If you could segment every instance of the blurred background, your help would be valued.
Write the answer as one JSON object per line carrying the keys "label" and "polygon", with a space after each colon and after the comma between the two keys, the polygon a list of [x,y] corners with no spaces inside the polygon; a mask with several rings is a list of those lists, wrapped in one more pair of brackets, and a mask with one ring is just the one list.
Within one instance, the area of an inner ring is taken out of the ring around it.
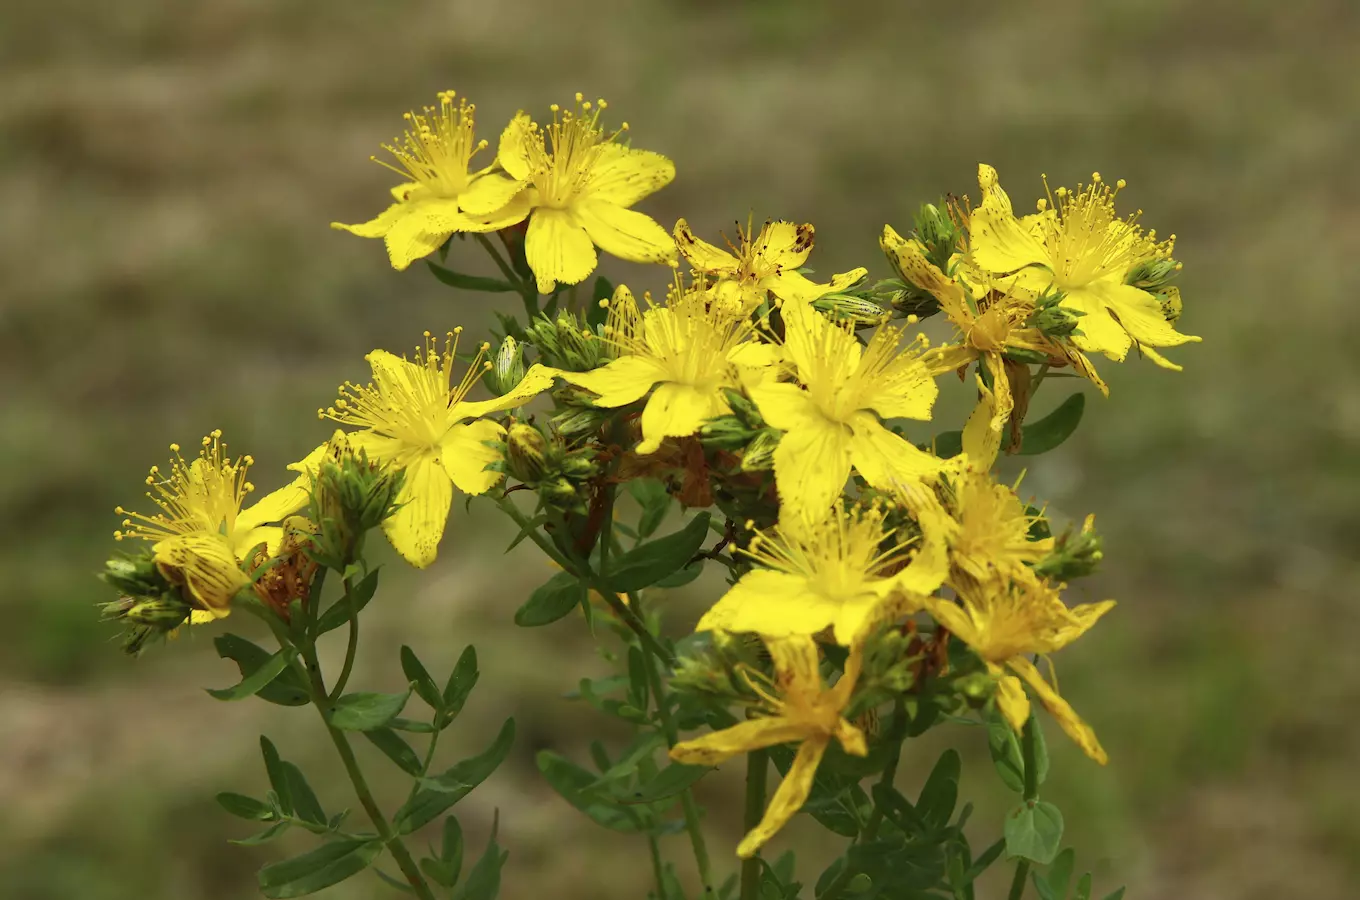
{"label": "blurred background", "polygon": [[[1113,761],[1101,770],[1049,732],[1057,764],[1045,792],[1065,810],[1069,834],[1105,891],[1126,879],[1132,898],[1354,898],[1360,876],[1359,737],[1360,360],[1348,344],[1360,334],[1360,183],[1354,164],[1360,140],[1360,9],[1350,0],[1162,0],[986,2],[650,0],[359,3],[6,0],[0,14],[0,546],[0,897],[28,900],[245,900],[258,865],[311,845],[305,837],[251,849],[225,843],[250,832],[211,801],[215,791],[265,792],[255,736],[267,731],[287,757],[303,762],[331,807],[354,806],[313,718],[255,701],[219,705],[201,691],[235,680],[204,631],[130,661],[94,608],[110,597],[93,576],[112,547],[113,506],[138,501],[146,468],[215,427],[258,462],[252,478],[265,491],[329,431],[314,415],[343,379],[365,380],[368,349],[409,350],[424,329],[489,328],[493,300],[458,294],[419,268],[394,273],[379,243],[328,230],[330,220],[363,221],[385,206],[392,177],[367,158],[401,129],[401,113],[452,87],[477,102],[482,134],[493,141],[514,110],[603,95],[636,143],[676,160],[676,182],[639,206],[667,225],[682,215],[709,240],[749,214],[815,222],[819,242],[809,263],[824,274],[860,265],[887,276],[875,239],[886,221],[905,231],[919,202],[972,190],[978,160],[994,163],[1020,209],[1040,194],[1039,173],[1068,185],[1096,171],[1131,183],[1121,202],[1144,209],[1144,224],[1179,235],[1185,330],[1205,342],[1171,351],[1181,375],[1138,361],[1099,364],[1113,389],[1066,446],[1032,464],[1024,485],[1070,516],[1097,513],[1108,562],[1072,599],[1118,598],[1119,609],[1059,659],[1064,691],[1099,731]],[[443,673],[468,641],[478,644],[484,674],[444,759],[483,747],[509,713],[522,725],[513,759],[458,807],[473,852],[498,808],[510,862],[502,897],[643,898],[649,883],[645,852],[588,823],[545,788],[531,762],[541,747],[576,755],[602,724],[560,694],[601,665],[579,620],[527,632],[511,625],[511,610],[550,571],[530,554],[499,563],[513,530],[474,502],[471,520],[455,516],[436,567],[419,579],[395,563],[370,613],[359,677],[372,690],[400,686],[395,647],[406,640]],[[941,729],[966,754],[964,796],[976,800],[979,847],[997,836],[1005,806],[978,731]],[[739,775],[727,771],[704,782],[714,856],[726,867],[738,833]],[[665,272],[606,260],[603,273],[638,288],[661,287]],[[716,586],[706,581],[675,601],[674,628],[682,630]],[[454,246],[451,267],[491,274],[471,243]],[[957,427],[965,389],[951,383],[939,428]],[[899,779],[913,793],[935,755],[923,749]],[[333,892],[338,898],[388,896],[370,876]],[[1037,412],[1059,400],[1071,382],[1050,382]],[[669,854],[689,874],[685,842],[671,838]],[[785,846],[818,832],[800,819]]]}

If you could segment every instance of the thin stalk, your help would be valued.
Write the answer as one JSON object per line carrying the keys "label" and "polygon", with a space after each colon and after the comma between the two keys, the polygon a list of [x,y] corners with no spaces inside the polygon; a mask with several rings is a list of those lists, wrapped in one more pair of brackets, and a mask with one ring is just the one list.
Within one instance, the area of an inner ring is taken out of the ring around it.
{"label": "thin stalk", "polygon": [[[757,827],[763,816],[766,799],[766,783],[768,763],[768,750],[760,749],[748,753],[747,762],[743,824],[743,833],[749,833]],[[761,860],[754,855],[742,861],[740,873],[740,900],[757,900],[760,884]]]}
{"label": "thin stalk", "polygon": [[[358,764],[351,746],[344,734],[330,723],[327,713],[330,702],[316,659],[314,648],[300,648],[306,663],[304,683],[307,687],[310,700],[320,716],[340,758],[357,796],[383,843],[406,878],[416,896],[422,900],[436,900],[435,896],[400,837],[395,832],[378,806]],[[290,645],[282,625],[271,615],[267,620],[283,648]]]}
{"label": "thin stalk", "polygon": [[523,301],[527,318],[527,324],[531,324],[539,312],[537,300],[538,296],[536,286],[530,285],[519,277],[502,257],[499,252],[486,236],[480,233],[475,233],[474,237],[489,254],[507,281],[515,286]]}
{"label": "thin stalk", "polygon": [[1035,375],[1031,383],[1030,392],[1031,397],[1036,392],[1039,386],[1048,375],[1050,367],[1050,363],[1043,363]]}
{"label": "thin stalk", "polygon": [[658,841],[655,836],[649,834],[647,838],[655,882],[657,888],[656,897],[660,900],[664,900],[666,894],[663,865]]}
{"label": "thin stalk", "polygon": [[349,608],[349,632],[346,653],[340,674],[329,696],[332,703],[340,697],[351,675],[356,656],[359,631],[358,616],[358,609],[354,598],[352,580],[347,577],[342,581],[345,592],[345,601]]}
{"label": "thin stalk", "polygon": [[[1024,763],[1024,799],[1026,803],[1033,803],[1038,798],[1038,777],[1036,740],[1034,734],[1035,725],[1032,715],[1030,720],[1026,722],[1022,735],[1021,746]],[[1023,858],[1017,861],[1015,873],[1006,900],[1020,900],[1024,893],[1031,865],[1029,860]]]}

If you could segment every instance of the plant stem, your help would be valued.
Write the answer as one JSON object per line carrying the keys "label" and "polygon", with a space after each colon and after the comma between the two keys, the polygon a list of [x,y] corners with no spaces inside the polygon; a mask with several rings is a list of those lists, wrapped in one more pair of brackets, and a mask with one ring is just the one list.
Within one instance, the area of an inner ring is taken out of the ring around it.
{"label": "plant stem", "polygon": [[1036,392],[1039,386],[1049,373],[1050,365],[1047,363],[1043,363],[1031,382],[1030,391],[1031,397]]}
{"label": "plant stem", "polygon": [[[1022,733],[1021,746],[1024,764],[1024,800],[1029,804],[1038,798],[1038,775],[1036,742],[1034,734],[1035,725],[1032,714]],[[1021,858],[1017,862],[1015,873],[1006,900],[1020,900],[1024,893],[1031,865],[1029,860]]]}
{"label": "plant stem", "polygon": [[514,286],[523,300],[528,323],[530,326],[539,312],[537,300],[538,296],[536,286],[530,285],[518,277],[496,248],[484,234],[475,233],[474,237],[490,255],[506,280]]}
{"label": "plant stem", "polygon": [[[768,749],[759,749],[748,753],[743,824],[743,833],[750,833],[759,823],[764,813],[766,798],[766,782],[768,763]],[[754,855],[742,861],[740,873],[740,900],[756,900],[760,884],[761,860]]]}
{"label": "plant stem", "polygon": [[649,834],[647,837],[654,877],[656,882],[657,890],[656,896],[658,900],[665,900],[666,894],[663,868],[659,845],[655,836]]}
{"label": "plant stem", "polygon": [[[356,794],[383,843],[406,878],[416,896],[422,900],[437,900],[400,837],[393,830],[375,800],[345,735],[331,724],[327,713],[330,702],[316,659],[314,647],[299,648],[306,662],[304,680],[311,701],[320,716],[353,786]],[[273,615],[266,619],[283,649],[292,645],[281,624]]]}
{"label": "plant stem", "polygon": [[348,640],[346,654],[340,674],[329,696],[331,702],[337,700],[342,694],[352,672],[356,656],[359,631],[358,620],[358,610],[354,599],[352,582],[350,578],[344,578],[343,585],[345,592],[345,601],[348,605],[350,615]]}

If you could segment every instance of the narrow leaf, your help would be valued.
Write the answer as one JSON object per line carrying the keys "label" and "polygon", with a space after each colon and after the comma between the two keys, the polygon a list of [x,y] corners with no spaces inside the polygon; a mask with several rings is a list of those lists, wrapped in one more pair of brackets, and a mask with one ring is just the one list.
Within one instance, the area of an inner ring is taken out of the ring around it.
{"label": "narrow leaf", "polygon": [[345,695],[337,701],[328,718],[333,726],[342,730],[365,731],[385,726],[401,712],[409,697],[411,691],[409,687],[406,692],[399,694],[360,692]]}
{"label": "narrow leaf", "polygon": [[916,807],[922,818],[936,831],[944,829],[952,818],[958,795],[958,786],[962,760],[956,750],[950,749],[943,753],[930,773],[917,801]]}
{"label": "narrow leaf", "polygon": [[268,842],[279,836],[290,827],[291,823],[288,819],[274,823],[262,831],[247,838],[229,840],[229,843],[239,846],[257,846]]}
{"label": "narrow leaf", "polygon": [[289,664],[293,651],[289,649],[281,649],[235,686],[225,689],[206,689],[211,696],[222,701],[238,701],[254,695],[271,683]]}
{"label": "narrow leaf", "polygon": [[[215,638],[213,642],[219,657],[233,661],[238,667],[242,679],[246,679],[271,660],[271,654],[263,648],[246,639],[231,633],[226,633]],[[303,706],[310,702],[306,687],[292,667],[286,667],[268,684],[255,694],[261,699],[282,706]]]}
{"label": "narrow leaf", "polygon": [[250,797],[241,794],[230,792],[221,792],[216,795],[217,802],[230,814],[247,820],[268,821],[274,817],[274,812],[268,804]]}
{"label": "narrow leaf", "polygon": [[281,761],[280,766],[295,815],[303,821],[324,826],[326,822],[326,817],[317,797],[299,768],[291,762]]}
{"label": "narrow leaf", "polygon": [[353,586],[351,592],[340,598],[321,614],[316,624],[316,635],[321,635],[347,624],[351,616],[351,605],[357,611],[361,611],[374,597],[378,583],[379,570],[375,569]]}
{"label": "narrow leaf", "polygon": [[273,743],[266,736],[260,736],[260,742],[261,750],[265,765],[267,774],[271,787],[279,799],[279,803],[283,812],[290,815],[294,813],[294,808],[290,790],[290,784],[281,759]]}
{"label": "narrow leaf", "polygon": [[516,290],[515,286],[501,279],[463,274],[427,261],[428,267],[438,280],[451,286],[465,290],[492,293],[512,292]]}
{"label": "narrow leaf", "polygon": [[1003,718],[996,716],[987,721],[989,750],[995,769],[1003,782],[1012,792],[1021,793],[1024,789],[1024,762],[1019,742],[1013,730]]}
{"label": "narrow leaf", "polygon": [[1017,455],[1035,455],[1050,451],[1066,441],[1076,429],[1082,419],[1085,403],[1085,394],[1077,393],[1070,396],[1047,416],[1039,421],[1024,426],[1022,430],[1022,441]]}
{"label": "narrow leaf", "polygon": [[378,840],[360,839],[345,839],[331,842],[303,855],[264,866],[258,876],[261,893],[272,900],[304,896],[334,885],[364,870],[382,853],[382,845]]}
{"label": "narrow leaf", "polygon": [[400,651],[400,660],[403,672],[408,680],[413,686],[415,691],[428,706],[435,710],[439,710],[442,705],[442,697],[432,677],[411,648],[403,644]]}
{"label": "narrow leaf", "polygon": [[442,695],[444,710],[443,718],[450,723],[459,714],[479,677],[478,663],[475,648],[469,644],[460,656],[444,688]]}
{"label": "narrow leaf", "polygon": [[441,840],[440,859],[448,867],[452,880],[456,883],[461,872],[464,850],[463,833],[459,822],[455,816],[449,816],[445,819]]}
{"label": "narrow leaf", "polygon": [[389,726],[363,731],[365,737],[399,767],[408,774],[418,778],[422,773],[422,761],[413,748]]}
{"label": "narrow leaf", "polygon": [[399,834],[407,834],[430,822],[458,802],[489,776],[507,757],[514,740],[515,726],[513,718],[507,719],[493,744],[483,753],[456,764],[437,777],[423,779],[414,797],[397,811],[392,824]]}
{"label": "narrow leaf", "polygon": [[707,766],[697,766],[671,763],[653,777],[640,786],[631,798],[633,802],[646,803],[654,802],[676,796],[692,786],[713,770]]}
{"label": "narrow leaf", "polygon": [[615,561],[607,578],[613,590],[625,593],[649,587],[687,565],[700,549],[708,533],[710,513],[704,512],[696,516],[679,531],[667,536],[641,545],[629,551]]}
{"label": "narrow leaf", "polygon": [[508,856],[508,851],[503,851],[497,843],[498,814],[493,820],[493,825],[487,847],[470,872],[468,878],[453,895],[454,900],[494,900],[499,891],[502,868]]}
{"label": "narrow leaf", "polygon": [[514,623],[523,627],[535,627],[548,624],[565,616],[582,603],[586,587],[577,577],[567,572],[559,572],[534,591],[529,598],[514,614]]}

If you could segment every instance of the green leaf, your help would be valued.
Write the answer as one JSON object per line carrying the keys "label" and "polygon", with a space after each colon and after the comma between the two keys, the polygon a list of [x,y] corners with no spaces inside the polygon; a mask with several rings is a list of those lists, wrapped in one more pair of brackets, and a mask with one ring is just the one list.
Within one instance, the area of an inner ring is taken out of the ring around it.
{"label": "green leaf", "polygon": [[465,290],[489,293],[499,293],[512,292],[516,290],[515,286],[501,279],[463,274],[427,261],[428,267],[438,280],[451,286]]}
{"label": "green leaf", "polygon": [[574,575],[564,571],[556,574],[534,591],[529,598],[515,613],[513,619],[516,624],[523,627],[535,627],[545,625],[564,617],[585,600],[585,585]]}
{"label": "green leaf", "polygon": [[542,750],[535,756],[537,768],[552,788],[566,801],[601,826],[622,833],[638,832],[643,825],[640,815],[634,810],[622,807],[599,786],[599,779],[592,773],[552,751]]}
{"label": "green leaf", "polygon": [[677,588],[688,584],[696,579],[702,572],[706,560],[700,559],[687,565],[668,576],[658,581],[655,586],[663,588]]}
{"label": "green leaf", "polygon": [[650,779],[641,785],[634,793],[632,798],[634,802],[647,803],[654,802],[679,795],[713,770],[712,767],[687,765],[678,763],[671,763]]}
{"label": "green leaf", "polygon": [[1049,771],[1050,763],[1046,739],[1037,716],[1031,714],[1028,725],[1033,731],[1035,751],[1036,786],[1041,785],[1045,782]]}
{"label": "green leaf", "polygon": [[989,750],[995,768],[1003,783],[1011,790],[1017,793],[1022,793],[1024,789],[1024,764],[1020,744],[1014,732],[1005,720],[999,716],[994,716],[987,721]]}
{"label": "green leaf", "polygon": [[1126,888],[1122,886],[1121,887],[1106,895],[1102,900],[1123,900]]}
{"label": "green leaf", "polygon": [[266,737],[262,735],[260,739],[261,750],[265,765],[267,774],[271,787],[279,799],[279,803],[283,812],[291,815],[294,811],[289,782],[281,759],[273,743]]}
{"label": "green leaf", "polygon": [[664,519],[670,507],[672,500],[663,481],[652,478],[640,478],[628,482],[629,492],[642,508],[642,514],[638,522],[637,531],[639,537],[645,539],[654,533]]}
{"label": "green leaf", "polygon": [[1092,888],[1092,874],[1086,873],[1081,876],[1074,890],[1072,900],[1090,900]]}
{"label": "green leaf", "polygon": [[412,747],[390,727],[382,727],[363,732],[365,737],[400,768],[412,777],[419,777],[422,773],[422,761]]}
{"label": "green leaf", "polygon": [[419,868],[428,879],[446,888],[452,888],[457,880],[446,864],[439,860],[429,857],[420,859]]}
{"label": "green leaf", "polygon": [[416,693],[428,706],[437,711],[442,707],[442,696],[430,674],[420,661],[413,650],[408,645],[402,645],[400,652],[400,660],[402,668],[408,682],[412,683]]}
{"label": "green leaf", "polygon": [[1052,804],[1042,801],[1027,801],[1012,809],[1006,818],[1004,829],[1007,853],[1012,857],[1021,857],[1042,865],[1048,865],[1058,853],[1063,831],[1063,820],[1060,810]]}
{"label": "green leaf", "polygon": [[493,825],[487,847],[470,872],[468,878],[453,895],[454,900],[495,900],[500,887],[501,871],[509,854],[497,845],[498,813],[493,820]]}
{"label": "green leaf", "polygon": [[440,720],[451,722],[459,714],[479,677],[478,663],[475,648],[469,644],[460,656],[443,690],[442,697],[444,710]]}
{"label": "green leaf", "polygon": [[294,651],[290,649],[281,649],[233,687],[225,689],[206,689],[211,696],[221,701],[238,701],[254,695],[265,688],[288,666]]}
{"label": "green leaf", "polygon": [[949,458],[959,455],[962,451],[962,431],[952,430],[935,434],[933,451],[936,456],[942,459]]}
{"label": "green leaf", "polygon": [[230,814],[244,819],[258,821],[268,821],[274,818],[275,814],[270,805],[250,797],[238,793],[228,792],[221,792],[216,795],[217,802]]}
{"label": "green leaf", "polygon": [[291,762],[281,761],[280,768],[287,785],[287,790],[294,815],[303,821],[324,826],[326,822],[326,817],[317,797],[299,768]]}
{"label": "green leaf", "polygon": [[[213,642],[219,656],[237,663],[242,679],[246,679],[272,658],[268,651],[246,639],[234,634],[226,633],[215,638]],[[310,702],[306,687],[292,667],[286,667],[272,681],[255,694],[265,701],[285,706],[303,706]]]}
{"label": "green leaf", "polygon": [[272,900],[304,896],[334,885],[366,869],[382,852],[381,841],[366,839],[346,839],[331,842],[303,855],[264,866],[258,876],[261,893]]}
{"label": "green leaf", "polygon": [[515,725],[513,718],[506,720],[498,736],[489,748],[481,754],[458,763],[437,777],[422,779],[420,787],[410,801],[399,809],[393,818],[393,826],[399,834],[407,834],[427,824],[458,802],[489,776],[507,757],[514,740]]}
{"label": "green leaf", "polygon": [[1024,426],[1022,430],[1022,440],[1018,455],[1036,455],[1052,450],[1068,439],[1080,423],[1084,410],[1086,396],[1080,392],[1070,396],[1047,416],[1039,421]]}
{"label": "green leaf", "polygon": [[1062,851],[1054,860],[1044,877],[1055,896],[1059,900],[1063,900],[1067,895],[1075,864],[1075,852],[1071,847]]}
{"label": "green leaf", "polygon": [[952,817],[958,796],[958,786],[961,769],[961,759],[957,751],[948,748],[940,757],[924,784],[916,805],[917,811],[925,822],[936,831],[944,830]]}
{"label": "green leaf", "polygon": [[445,820],[441,838],[440,859],[448,868],[451,874],[453,883],[457,881],[461,871],[464,852],[464,846],[463,835],[460,823],[454,816],[448,816]]}
{"label": "green leaf", "polygon": [[433,724],[399,717],[395,717],[388,722],[386,726],[396,730],[410,733],[431,734],[437,730]]}
{"label": "green leaf", "polygon": [[334,728],[352,731],[366,731],[388,725],[403,709],[411,692],[409,686],[406,692],[398,694],[367,692],[357,692],[343,696],[335,704],[327,718]]}
{"label": "green leaf", "polygon": [[708,533],[709,513],[703,512],[696,516],[679,531],[636,547],[615,560],[608,576],[609,585],[616,591],[626,593],[652,586],[688,564],[700,549]]}
{"label": "green leaf", "polygon": [[229,843],[239,846],[257,846],[268,842],[279,836],[291,826],[291,822],[286,819],[273,824],[259,833],[243,839],[230,839]]}
{"label": "green leaf", "polygon": [[318,619],[316,626],[316,636],[322,635],[345,625],[350,621],[351,605],[359,612],[373,599],[378,583],[379,570],[375,569],[353,586],[350,593],[343,596],[324,611]]}

